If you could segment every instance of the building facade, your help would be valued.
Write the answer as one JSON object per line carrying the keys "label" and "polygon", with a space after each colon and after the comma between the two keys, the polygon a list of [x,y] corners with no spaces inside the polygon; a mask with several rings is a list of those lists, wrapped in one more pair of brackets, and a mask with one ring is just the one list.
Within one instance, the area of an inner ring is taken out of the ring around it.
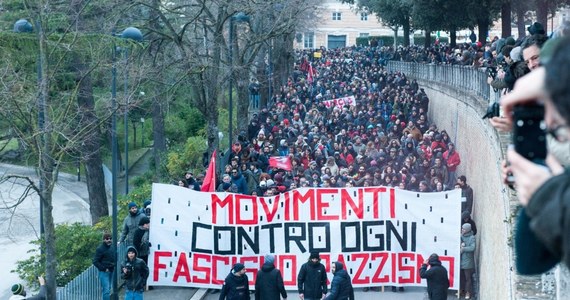
{"label": "building facade", "polygon": [[357,10],[355,6],[342,3],[336,0],[324,0],[321,6],[321,10],[318,14],[318,18],[314,30],[296,34],[297,35],[294,47],[298,49],[319,48],[319,47],[334,48],[351,46],[356,44],[357,37],[374,36],[392,36],[394,32],[380,22],[375,14],[370,13]]}

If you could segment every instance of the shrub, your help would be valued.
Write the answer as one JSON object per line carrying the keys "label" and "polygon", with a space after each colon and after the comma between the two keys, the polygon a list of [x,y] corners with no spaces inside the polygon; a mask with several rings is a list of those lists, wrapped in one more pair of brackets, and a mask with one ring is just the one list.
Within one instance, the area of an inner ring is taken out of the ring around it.
{"label": "shrub", "polygon": [[[110,231],[88,225],[77,223],[71,224],[60,224],[55,226],[57,260],[56,281],[58,286],[63,286],[87,269],[92,263],[92,259],[96,248],[102,240],[102,235],[104,231]],[[45,253],[40,253],[39,249],[43,247],[44,243],[43,238],[29,242],[37,247],[29,251],[33,256],[25,260],[17,262],[16,269],[10,272],[18,274],[20,278],[26,281],[28,286],[32,286],[37,287],[37,276],[44,273],[45,267]]]}

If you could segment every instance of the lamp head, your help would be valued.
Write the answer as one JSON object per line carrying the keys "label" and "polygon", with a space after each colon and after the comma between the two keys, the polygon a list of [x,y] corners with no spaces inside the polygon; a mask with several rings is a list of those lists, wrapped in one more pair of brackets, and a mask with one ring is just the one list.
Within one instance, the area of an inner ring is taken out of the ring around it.
{"label": "lamp head", "polygon": [[29,33],[33,31],[33,27],[31,23],[25,19],[21,19],[17,21],[16,21],[14,25],[13,31],[17,33]]}
{"label": "lamp head", "polygon": [[140,42],[143,40],[143,36],[141,32],[138,28],[134,27],[127,27],[121,34],[121,38],[134,40],[135,41]]}

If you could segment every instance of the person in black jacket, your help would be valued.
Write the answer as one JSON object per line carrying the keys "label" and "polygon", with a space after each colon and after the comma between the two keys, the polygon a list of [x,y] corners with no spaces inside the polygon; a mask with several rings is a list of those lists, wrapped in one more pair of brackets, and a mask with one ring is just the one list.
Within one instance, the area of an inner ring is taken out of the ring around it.
{"label": "person in black jacket", "polygon": [[351,279],[349,275],[345,269],[344,271],[344,265],[339,261],[333,263],[331,267],[331,271],[334,275],[331,286],[330,294],[324,300],[354,300],[354,291],[352,286]]}
{"label": "person in black jacket", "polygon": [[149,270],[145,262],[141,259],[137,257],[137,251],[135,247],[131,246],[127,249],[126,259],[123,263],[121,267],[122,273],[121,278],[125,280],[125,285],[126,289],[125,300],[129,300],[142,299],[146,281],[149,275]]}
{"label": "person in black jacket", "polygon": [[220,294],[219,300],[250,300],[249,284],[249,280],[246,274],[246,270],[244,265],[240,263],[236,263],[233,267],[231,272],[227,276],[224,281]]}
{"label": "person in black jacket", "polygon": [[327,287],[327,278],[325,266],[320,261],[320,257],[318,252],[311,252],[308,263],[307,262],[302,265],[297,278],[298,290],[299,295],[302,300],[313,300],[322,299],[326,294],[328,290]]}
{"label": "person in black jacket", "polygon": [[133,239],[133,245],[137,250],[139,259],[140,257],[148,266],[148,257],[150,250],[149,234],[150,222],[150,218],[145,216],[139,222],[139,227],[135,231]]}
{"label": "person in black jacket", "polygon": [[112,243],[112,235],[106,232],[103,236],[103,242],[97,247],[95,255],[92,261],[94,266],[99,270],[99,280],[101,284],[102,294],[102,300],[110,300],[110,292],[112,279],[112,275],[116,264],[116,259],[115,248],[111,247]]}
{"label": "person in black jacket", "polygon": [[257,275],[255,283],[255,300],[280,300],[280,294],[283,299],[287,299],[287,293],[285,289],[282,275],[279,269],[276,268],[274,264],[274,259],[275,259],[273,255],[266,255],[264,258],[264,263],[261,268]]}
{"label": "person in black jacket", "polygon": [[447,269],[444,267],[442,265],[438,255],[434,253],[430,255],[430,257],[424,261],[419,270],[420,277],[427,280],[427,286],[428,296],[430,300],[443,300],[447,299],[449,284]]}
{"label": "person in black jacket", "polygon": [[477,231],[477,228],[475,223],[472,219],[469,211],[464,211],[463,213],[462,211],[461,224],[462,225],[468,222],[471,226],[471,230],[473,233],[473,235],[476,235]]}

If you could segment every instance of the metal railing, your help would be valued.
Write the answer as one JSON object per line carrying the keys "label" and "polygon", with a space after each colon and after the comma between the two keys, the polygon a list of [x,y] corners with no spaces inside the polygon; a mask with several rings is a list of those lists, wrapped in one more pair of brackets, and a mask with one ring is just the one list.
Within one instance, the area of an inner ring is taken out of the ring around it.
{"label": "metal railing", "polygon": [[[101,288],[98,277],[98,269],[92,265],[63,287],[57,289],[56,294],[56,298],[59,300],[98,300],[102,298],[101,292]],[[126,255],[126,248],[123,243],[118,247],[117,260],[115,271],[118,271],[119,267],[124,260]]]}
{"label": "metal railing", "polygon": [[439,84],[453,87],[455,89],[470,92],[483,99],[488,103],[494,102],[500,100],[500,91],[495,92],[487,82],[487,75],[484,68],[475,68],[467,66],[451,65],[424,64],[418,63],[395,61],[389,61],[387,64],[387,70],[394,72],[398,71],[403,73],[410,78],[436,82]]}

